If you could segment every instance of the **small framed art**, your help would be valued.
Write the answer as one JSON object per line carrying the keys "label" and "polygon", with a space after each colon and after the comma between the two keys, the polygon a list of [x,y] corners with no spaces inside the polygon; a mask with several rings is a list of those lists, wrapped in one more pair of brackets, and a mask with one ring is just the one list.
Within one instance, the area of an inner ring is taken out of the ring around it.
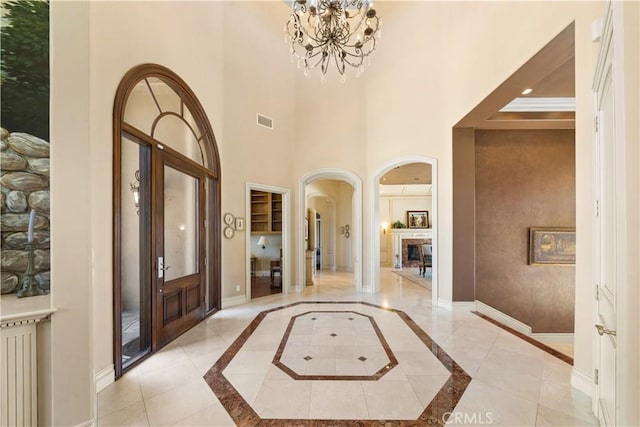
{"label": "small framed art", "polygon": [[407,220],[408,228],[429,228],[429,211],[407,211]]}

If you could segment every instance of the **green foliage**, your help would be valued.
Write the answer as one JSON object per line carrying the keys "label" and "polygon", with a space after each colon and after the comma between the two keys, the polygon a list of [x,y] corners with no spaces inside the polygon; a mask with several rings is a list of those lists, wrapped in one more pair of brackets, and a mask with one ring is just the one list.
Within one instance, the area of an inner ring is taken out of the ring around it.
{"label": "green foliage", "polygon": [[398,220],[393,223],[392,223],[391,227],[395,229],[406,228],[405,225],[405,224]]}
{"label": "green foliage", "polygon": [[12,132],[26,132],[47,140],[49,139],[49,90],[50,84],[49,61],[49,1],[26,0],[4,1],[2,6],[5,12],[0,33],[1,59],[1,126]]}

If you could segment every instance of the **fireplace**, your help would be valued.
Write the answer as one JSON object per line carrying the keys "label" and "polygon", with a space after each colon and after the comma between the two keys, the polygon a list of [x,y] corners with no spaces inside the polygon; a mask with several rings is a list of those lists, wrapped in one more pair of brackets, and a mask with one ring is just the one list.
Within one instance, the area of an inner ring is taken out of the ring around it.
{"label": "fireplace", "polygon": [[418,246],[419,245],[413,244],[408,244],[407,247],[407,260],[410,261],[419,261]]}
{"label": "fireplace", "polygon": [[[392,229],[392,256],[394,268],[398,269],[407,268],[417,268],[419,263],[418,254],[419,246],[423,244],[432,244],[433,236],[433,229]],[[411,255],[409,253],[409,246],[412,246]]]}
{"label": "fireplace", "polygon": [[419,265],[418,246],[425,244],[431,244],[431,239],[423,239],[410,238],[406,239],[402,239],[402,268],[417,268]]}

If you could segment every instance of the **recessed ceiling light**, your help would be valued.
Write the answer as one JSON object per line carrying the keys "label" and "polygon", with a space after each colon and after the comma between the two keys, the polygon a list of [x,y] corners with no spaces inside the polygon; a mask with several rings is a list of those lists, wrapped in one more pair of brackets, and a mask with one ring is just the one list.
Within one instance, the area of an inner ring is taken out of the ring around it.
{"label": "recessed ceiling light", "polygon": [[523,90],[522,95],[526,95],[530,94],[533,90],[534,89],[529,88],[525,88],[527,89]]}
{"label": "recessed ceiling light", "polygon": [[383,177],[382,180],[385,181],[386,181],[386,177]]}

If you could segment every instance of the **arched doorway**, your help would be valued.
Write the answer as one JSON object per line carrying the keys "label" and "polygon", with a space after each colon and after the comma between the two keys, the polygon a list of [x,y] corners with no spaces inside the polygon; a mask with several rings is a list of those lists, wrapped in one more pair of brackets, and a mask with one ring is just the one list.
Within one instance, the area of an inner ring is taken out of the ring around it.
{"label": "arched doorway", "polygon": [[350,171],[341,169],[326,169],[314,170],[300,178],[298,192],[299,196],[298,203],[297,223],[298,229],[298,257],[297,274],[299,286],[298,291],[303,292],[305,280],[305,253],[307,249],[308,224],[305,220],[307,216],[306,204],[307,200],[307,186],[317,181],[326,180],[334,180],[346,182],[353,188],[353,194],[351,200],[351,217],[354,223],[349,225],[349,237],[353,243],[351,258],[353,262],[354,285],[356,292],[361,292],[363,283],[362,240],[362,181],[357,175]]}
{"label": "arched doorway", "polygon": [[181,334],[220,307],[220,165],[217,147],[212,128],[201,105],[187,84],[171,70],[156,64],[143,64],[132,69],[123,78],[116,93],[113,117],[113,181],[114,259],[113,285],[114,307],[114,362],[117,379],[125,371]]}
{"label": "arched doorway", "polygon": [[381,245],[380,236],[380,226],[381,222],[380,209],[380,197],[379,184],[382,177],[395,168],[405,165],[420,163],[428,164],[431,168],[431,207],[428,220],[431,226],[432,254],[432,303],[437,306],[438,296],[438,270],[437,266],[438,256],[438,189],[437,180],[438,174],[437,163],[437,159],[426,156],[410,156],[398,159],[386,164],[377,170],[373,177],[371,187],[371,194],[373,218],[371,234],[373,238],[373,259],[370,272],[372,279],[374,293],[378,291],[380,287],[380,249]]}

